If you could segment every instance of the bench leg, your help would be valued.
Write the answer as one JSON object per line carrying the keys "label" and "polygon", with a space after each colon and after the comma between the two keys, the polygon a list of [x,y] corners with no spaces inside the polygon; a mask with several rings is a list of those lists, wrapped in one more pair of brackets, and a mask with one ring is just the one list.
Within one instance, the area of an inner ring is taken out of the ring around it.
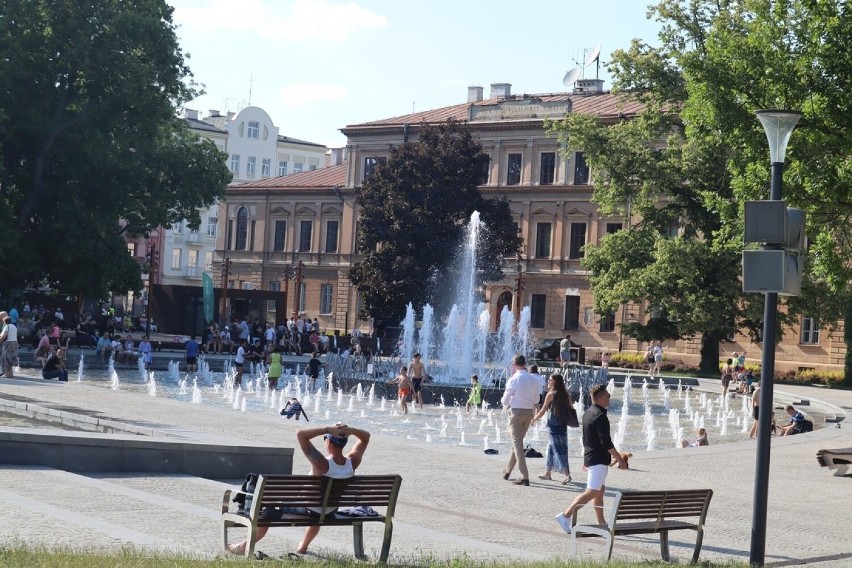
{"label": "bench leg", "polygon": [[228,552],[228,528],[229,528],[227,523],[223,522],[222,527],[222,537],[223,551]]}
{"label": "bench leg", "polygon": [[608,541],[605,545],[606,552],[605,561],[608,562],[611,560],[611,556],[613,551],[614,543],[614,536],[611,534],[607,534],[603,537]]}
{"label": "bench leg", "polygon": [[663,561],[668,562],[670,561],[670,556],[668,542],[668,531],[661,531],[660,534],[660,538],[661,556]]}
{"label": "bench leg", "polygon": [[357,559],[361,560],[365,560],[366,556],[364,551],[363,530],[363,523],[357,523],[353,525],[353,534],[354,552]]}
{"label": "bench leg", "polygon": [[392,539],[393,523],[391,518],[387,518],[385,522],[385,527],[383,541],[379,559],[380,563],[386,563],[388,558]]}
{"label": "bench leg", "polygon": [[695,564],[698,562],[703,540],[703,529],[697,530],[696,543],[692,559],[692,563]]}
{"label": "bench leg", "polygon": [[252,526],[247,526],[247,533],[245,551],[245,555],[247,558],[251,558],[254,552],[254,548],[256,543],[255,532]]}

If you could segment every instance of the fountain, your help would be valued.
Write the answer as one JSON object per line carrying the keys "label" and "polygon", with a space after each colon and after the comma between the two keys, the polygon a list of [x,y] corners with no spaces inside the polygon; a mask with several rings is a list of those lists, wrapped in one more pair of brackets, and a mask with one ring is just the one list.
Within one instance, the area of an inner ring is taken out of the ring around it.
{"label": "fountain", "polygon": [[77,382],[81,382],[83,377],[84,371],[84,355],[81,354],[77,373]]}

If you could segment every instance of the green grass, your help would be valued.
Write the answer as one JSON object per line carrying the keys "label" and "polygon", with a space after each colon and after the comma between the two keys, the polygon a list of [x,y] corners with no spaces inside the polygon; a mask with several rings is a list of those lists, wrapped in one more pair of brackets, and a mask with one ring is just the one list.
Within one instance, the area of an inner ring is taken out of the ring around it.
{"label": "green grass", "polygon": [[[154,568],[170,567],[177,568],[231,568],[242,565],[251,566],[290,566],[307,564],[314,568],[352,568],[365,565],[350,556],[306,556],[302,562],[285,559],[271,559],[261,562],[235,557],[197,558],[181,555],[131,550],[116,552],[78,551],[63,549],[55,550],[35,549],[23,547],[0,548],[0,566],[7,568]],[[463,557],[447,560],[434,559],[424,555],[395,561],[388,564],[388,568],[563,568],[567,567],[586,568],[605,566],[612,568],[657,567],[671,567],[670,563],[647,561],[626,562],[617,560],[608,564],[588,561],[572,562],[568,559],[545,562],[482,562]],[[700,562],[698,566],[709,568],[723,568],[746,567],[745,563],[718,563]]]}

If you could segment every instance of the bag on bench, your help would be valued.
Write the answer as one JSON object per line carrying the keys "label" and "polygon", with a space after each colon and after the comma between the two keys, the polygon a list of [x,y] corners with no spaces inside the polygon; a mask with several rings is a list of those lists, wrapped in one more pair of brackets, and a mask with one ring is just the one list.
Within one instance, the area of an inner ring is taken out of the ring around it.
{"label": "bag on bench", "polygon": [[259,475],[255,473],[249,473],[246,477],[245,481],[241,487],[240,492],[235,494],[232,501],[238,504],[237,514],[249,516],[252,505],[253,499],[253,494],[255,491]]}

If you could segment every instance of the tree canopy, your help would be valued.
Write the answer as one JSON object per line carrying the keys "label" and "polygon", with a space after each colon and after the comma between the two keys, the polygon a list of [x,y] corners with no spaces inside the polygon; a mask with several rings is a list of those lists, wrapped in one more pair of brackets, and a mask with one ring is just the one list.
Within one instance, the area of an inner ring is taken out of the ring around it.
{"label": "tree canopy", "polygon": [[0,5],[0,199],[0,287],[5,289],[46,282],[61,292],[100,296],[109,290],[141,289],[140,268],[128,253],[121,232],[144,235],[156,226],[168,226],[185,218],[193,228],[200,224],[198,209],[211,204],[220,197],[231,178],[222,155],[210,141],[200,141],[176,114],[177,107],[195,96],[191,75],[177,41],[170,8],[164,0],[105,0],[82,2],[67,0],[7,0]]}
{"label": "tree canopy", "polygon": [[852,146],[848,70],[852,61],[852,29],[846,4],[819,0],[664,0],[651,7],[648,15],[662,22],[659,47],[635,39],[629,48],[615,53],[609,65],[615,91],[642,101],[647,106],[638,118],[606,127],[593,117],[574,115],[554,127],[571,147],[584,149],[594,172],[595,200],[605,212],[626,212],[628,208],[641,220],[627,233],[608,236],[599,248],[587,251],[586,265],[592,270],[596,307],[600,312],[627,302],[644,301],[650,317],[644,325],[625,325],[625,333],[643,339],[656,332],[661,339],[702,335],[702,368],[717,369],[718,341],[739,328],[759,340],[763,295],[740,293],[743,202],[769,198],[768,142],[753,111],[763,108],[785,108],[805,113],[789,144],[783,194],[789,205],[806,209],[811,247],[805,255],[807,294],[790,301],[778,324],[790,323],[794,314],[805,312],[823,322],[842,317],[842,302],[826,300],[825,294],[844,294],[852,273],[852,238],[849,153]]}
{"label": "tree canopy", "polygon": [[486,228],[479,256],[478,274],[482,282],[502,279],[501,260],[507,256],[515,256],[522,243],[517,225],[513,222],[506,200],[484,199],[478,188],[480,177],[489,159],[464,125],[451,121],[440,126],[422,125],[417,139],[390,148],[390,157],[357,190],[357,199],[361,210],[357,248],[364,258],[351,269],[350,278],[362,297],[362,316],[400,318],[408,301],[419,307],[429,302],[440,312],[447,308],[448,299],[438,288],[455,277],[454,254],[459,247],[467,224],[472,213],[477,210]]}

